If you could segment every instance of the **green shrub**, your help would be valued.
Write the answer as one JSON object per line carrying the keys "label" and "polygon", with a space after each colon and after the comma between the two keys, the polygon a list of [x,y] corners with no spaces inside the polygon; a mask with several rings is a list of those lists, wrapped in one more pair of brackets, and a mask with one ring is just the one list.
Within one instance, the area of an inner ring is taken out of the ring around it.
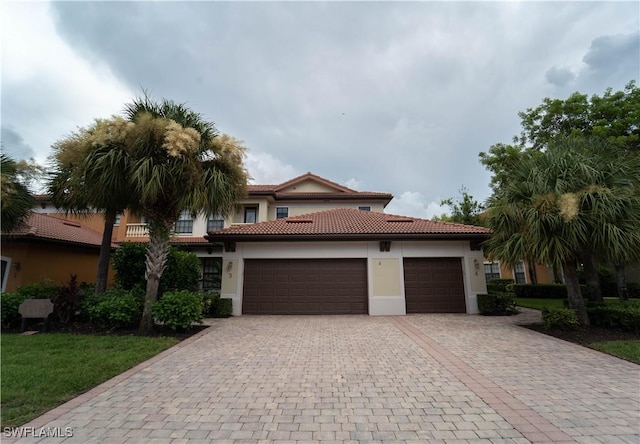
{"label": "green shrub", "polygon": [[511,287],[516,296],[514,297],[521,298],[550,299],[567,299],[567,290],[565,284],[516,284]]}
{"label": "green shrub", "polygon": [[507,287],[515,283],[514,279],[500,279],[496,278],[494,279],[490,279],[487,283],[487,293],[492,294],[507,291]]}
{"label": "green shrub", "polygon": [[633,302],[624,302],[613,304],[600,305],[587,307],[587,311],[589,318],[591,324],[597,326],[605,328],[616,328],[629,331],[640,332],[640,304]]}
{"label": "green shrub", "polygon": [[217,306],[220,299],[220,292],[216,290],[211,290],[202,293],[203,303],[203,307],[202,311],[203,315],[208,316],[214,316],[216,313]]}
{"label": "green shrub", "polygon": [[[158,295],[161,295],[167,291],[180,290],[196,291],[199,285],[200,273],[200,261],[196,255],[170,247],[166,267],[160,280]],[[116,285],[127,290],[146,287],[145,268],[147,244],[140,243],[124,242],[112,253],[112,262],[115,273]]]}
{"label": "green shrub", "polygon": [[49,299],[54,301],[61,289],[60,285],[48,280],[44,280],[37,283],[32,283],[19,288],[14,292],[0,294],[0,300],[1,322],[3,328],[10,328],[16,323],[20,321],[19,306],[25,299]]}
{"label": "green shrub", "polygon": [[101,294],[95,294],[87,298],[83,304],[83,310],[90,321],[98,327],[114,330],[120,328],[129,328],[134,327],[140,322],[143,306],[143,298],[141,294],[137,294],[123,289],[111,289]]}
{"label": "green shrub", "polygon": [[569,330],[578,328],[579,324],[576,314],[572,309],[564,308],[546,308],[542,310],[542,318],[545,329],[549,329],[556,328],[564,330]]}
{"label": "green shrub", "polygon": [[481,314],[486,315],[507,315],[517,313],[517,309],[515,307],[515,301],[511,292],[501,292],[500,293],[488,294],[480,294],[477,296],[478,308]]}
{"label": "green shrub", "polygon": [[218,317],[228,317],[232,315],[233,310],[232,299],[223,298],[225,299],[219,299],[216,307],[215,314]]}
{"label": "green shrub", "polygon": [[161,323],[166,327],[174,331],[179,330],[186,330],[194,323],[201,323],[202,319],[203,299],[202,294],[187,291],[166,292],[160,300],[153,304],[152,308],[152,312],[154,319]]}

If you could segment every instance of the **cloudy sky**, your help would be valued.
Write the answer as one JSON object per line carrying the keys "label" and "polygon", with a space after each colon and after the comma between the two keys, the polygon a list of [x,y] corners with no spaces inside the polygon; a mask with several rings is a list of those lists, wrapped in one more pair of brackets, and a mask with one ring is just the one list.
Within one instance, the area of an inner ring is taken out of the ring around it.
{"label": "cloudy sky", "polygon": [[256,183],[278,183],[309,171],[360,190],[390,192],[396,195],[386,212],[428,218],[447,210],[438,206],[441,199],[456,196],[463,184],[478,201],[489,197],[489,175],[478,161],[478,153],[498,142],[509,142],[519,131],[518,112],[539,105],[544,97],[567,98],[573,91],[600,95],[609,87],[620,91],[629,80],[640,78],[640,3],[634,2],[124,2],[4,2],[0,4],[2,35],[1,118],[3,152],[45,163],[53,142],[98,118],[120,113],[125,103],[145,89],[154,97],[183,102],[215,123],[218,130],[244,141],[250,150],[246,163]]}

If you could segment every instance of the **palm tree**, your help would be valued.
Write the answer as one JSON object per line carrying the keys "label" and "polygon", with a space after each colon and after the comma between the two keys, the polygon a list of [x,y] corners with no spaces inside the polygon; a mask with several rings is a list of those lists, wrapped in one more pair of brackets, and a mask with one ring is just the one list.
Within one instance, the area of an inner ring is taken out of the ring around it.
{"label": "palm tree", "polygon": [[[640,224],[639,199],[637,185],[638,171],[627,158],[616,159],[617,166],[602,166],[602,158],[594,148],[603,142],[594,139],[560,138],[548,147],[547,151],[539,153],[515,165],[508,173],[509,177],[491,200],[487,220],[488,226],[494,230],[494,235],[484,244],[488,254],[512,265],[526,257],[542,263],[558,265],[563,269],[570,307],[574,309],[581,325],[588,325],[588,319],[576,272],[578,262],[586,257],[604,258],[613,257],[628,259],[637,251]],[[616,168],[623,172],[612,175]]]}
{"label": "palm tree", "polygon": [[186,210],[194,214],[229,214],[244,195],[248,176],[243,165],[244,152],[235,145],[217,143],[215,126],[183,105],[165,99],[158,103],[153,101],[146,95],[141,98],[137,98],[125,108],[126,117],[135,124],[128,147],[130,160],[128,172],[133,192],[140,206],[140,211],[148,223],[150,241],[146,258],[146,274],[147,284],[145,302],[140,328],[140,332],[149,332],[153,326],[151,307],[157,298],[159,282],[165,267],[170,239],[174,225],[181,211]]}
{"label": "palm tree", "polygon": [[132,197],[128,175],[128,165],[127,136],[134,126],[118,116],[108,120],[98,120],[88,128],[81,129],[54,144],[53,167],[48,186],[54,205],[74,214],[90,214],[98,210],[104,217],[104,227],[97,271],[95,293],[104,293],[107,285],[113,228],[118,213],[129,207],[135,207],[135,201]]}
{"label": "palm tree", "polygon": [[1,230],[6,233],[20,227],[30,214],[35,201],[27,186],[20,177],[21,172],[19,164],[14,160],[4,154],[0,154],[1,206]]}

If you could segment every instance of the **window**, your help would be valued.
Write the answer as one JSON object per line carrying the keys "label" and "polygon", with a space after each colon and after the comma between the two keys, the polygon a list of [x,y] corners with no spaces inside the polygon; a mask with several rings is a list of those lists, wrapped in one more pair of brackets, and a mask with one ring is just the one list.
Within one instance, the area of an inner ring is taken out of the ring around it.
{"label": "window", "polygon": [[492,279],[500,278],[500,266],[499,262],[485,262],[484,265],[484,269],[485,279],[488,283],[490,279]]}
{"label": "window", "polygon": [[118,226],[120,225],[122,213],[118,212],[117,211],[116,216],[114,223],[114,226]]}
{"label": "window", "polygon": [[209,216],[207,223],[207,232],[220,230],[224,228],[224,219],[222,216],[218,215],[211,215],[213,216]]}
{"label": "window", "polygon": [[276,219],[280,219],[287,218],[289,214],[289,211],[288,207],[276,207]]}
{"label": "window", "polygon": [[191,214],[187,211],[182,211],[180,215],[178,220],[175,225],[175,232],[181,234],[191,234],[193,231],[193,218]]}
{"label": "window", "polygon": [[0,270],[1,274],[0,278],[1,284],[1,290],[3,293],[6,289],[7,282],[10,270],[11,264],[11,259],[5,256],[1,257],[1,266]]}
{"label": "window", "polygon": [[204,258],[202,261],[202,290],[221,290],[222,264],[222,258],[217,257],[215,258]]}
{"label": "window", "polygon": [[244,223],[256,223],[257,221],[257,208],[255,207],[246,207],[244,213]]}
{"label": "window", "polygon": [[358,209],[362,211],[371,211],[371,207],[369,206],[359,206]]}
{"label": "window", "polygon": [[518,284],[525,284],[526,282],[526,278],[524,262],[520,262],[520,263],[516,265],[513,271],[514,271],[514,279],[517,285]]}

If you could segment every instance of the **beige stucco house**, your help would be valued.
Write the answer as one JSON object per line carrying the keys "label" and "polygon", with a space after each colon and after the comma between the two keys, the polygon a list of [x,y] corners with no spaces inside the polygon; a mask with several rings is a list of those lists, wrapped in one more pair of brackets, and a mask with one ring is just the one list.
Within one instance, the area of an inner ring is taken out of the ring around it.
{"label": "beige stucco house", "polygon": [[486,292],[480,243],[490,234],[485,228],[385,214],[383,209],[392,198],[391,194],[356,191],[308,173],[281,184],[250,187],[249,196],[237,213],[218,230],[210,230],[206,238],[221,256],[221,297],[233,299],[233,314],[336,314],[359,313],[374,315],[398,315],[421,312],[458,312],[477,313],[477,294]]}
{"label": "beige stucco house", "polygon": [[[490,234],[485,228],[390,215],[383,212],[393,197],[390,193],[357,191],[311,173],[306,173],[283,183],[274,185],[249,185],[247,196],[239,205],[236,212],[228,217],[182,214],[176,225],[172,244],[197,255],[202,263],[202,289],[220,289],[222,297],[233,299],[233,315],[251,314],[354,313],[377,315],[423,312],[456,312],[477,313],[476,295],[486,291],[484,264],[480,244]],[[116,222],[112,239],[114,243],[149,241],[145,220],[126,211]],[[65,219],[74,218],[54,208],[43,195],[35,211]],[[101,231],[102,215],[93,214],[80,219],[84,225]]]}

